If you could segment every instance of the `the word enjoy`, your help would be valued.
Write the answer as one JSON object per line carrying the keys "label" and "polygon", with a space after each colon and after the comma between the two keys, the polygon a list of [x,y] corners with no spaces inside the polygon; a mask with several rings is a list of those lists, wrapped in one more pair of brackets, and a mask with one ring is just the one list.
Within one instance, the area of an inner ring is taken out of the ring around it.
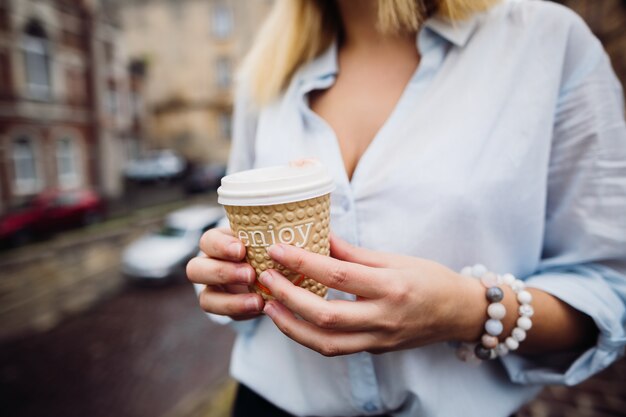
{"label": "the word enjoy", "polygon": [[285,226],[277,229],[271,224],[264,229],[250,230],[238,230],[238,238],[243,242],[245,246],[258,247],[267,247],[277,243],[292,244],[298,247],[304,247],[308,241],[313,222],[297,225]]}

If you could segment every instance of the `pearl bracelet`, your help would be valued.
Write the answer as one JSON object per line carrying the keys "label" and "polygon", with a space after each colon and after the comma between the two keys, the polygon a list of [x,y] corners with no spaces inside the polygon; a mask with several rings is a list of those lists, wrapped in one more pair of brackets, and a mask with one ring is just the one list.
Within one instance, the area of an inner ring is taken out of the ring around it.
{"label": "pearl bracelet", "polygon": [[[526,339],[526,333],[532,326],[533,309],[531,305],[532,299],[531,293],[526,291],[524,282],[515,278],[512,274],[508,273],[501,276],[488,271],[485,266],[478,264],[471,267],[462,268],[461,274],[479,279],[486,288],[486,297],[490,303],[487,310],[488,318],[485,324],[486,333],[481,338],[480,342],[475,345],[464,343],[457,348],[457,355],[462,361],[477,362],[504,356],[510,352],[518,349],[520,343]],[[515,327],[507,338],[503,342],[499,342],[498,337],[503,331],[502,319],[506,316],[506,308],[501,302],[504,295],[500,285],[508,285],[513,291],[519,304],[518,312],[519,316]]]}

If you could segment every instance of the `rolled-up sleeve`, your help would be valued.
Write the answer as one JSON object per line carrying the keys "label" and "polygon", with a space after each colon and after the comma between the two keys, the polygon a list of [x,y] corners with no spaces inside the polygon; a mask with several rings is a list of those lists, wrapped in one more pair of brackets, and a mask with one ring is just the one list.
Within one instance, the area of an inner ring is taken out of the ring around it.
{"label": "rolled-up sleeve", "polygon": [[595,38],[585,32],[587,27],[576,27],[571,36],[583,39],[576,50],[569,51],[564,64],[564,75],[555,115],[554,133],[550,159],[543,253],[537,272],[526,278],[527,285],[550,293],[593,319],[599,330],[598,344],[583,352],[573,352],[537,358],[510,355],[501,360],[514,382],[529,384],[575,384],[607,367],[623,353],[626,342],[626,131],[622,90],[608,59]]}

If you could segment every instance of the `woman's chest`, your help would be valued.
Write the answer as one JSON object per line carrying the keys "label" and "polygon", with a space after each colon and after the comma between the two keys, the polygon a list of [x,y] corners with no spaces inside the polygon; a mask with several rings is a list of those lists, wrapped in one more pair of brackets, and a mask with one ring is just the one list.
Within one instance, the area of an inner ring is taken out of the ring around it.
{"label": "woman's chest", "polygon": [[333,85],[326,89],[313,90],[307,96],[310,110],[320,117],[320,121],[334,136],[339,148],[348,178],[351,178],[360,159],[395,110],[417,65],[417,57],[410,57],[413,59],[394,60],[359,65],[355,63],[345,62]]}

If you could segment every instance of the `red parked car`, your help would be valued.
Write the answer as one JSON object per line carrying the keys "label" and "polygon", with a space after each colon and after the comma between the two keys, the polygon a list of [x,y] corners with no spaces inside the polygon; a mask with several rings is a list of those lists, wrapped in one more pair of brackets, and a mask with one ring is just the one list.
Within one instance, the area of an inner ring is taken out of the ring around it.
{"label": "red parked car", "polygon": [[34,237],[41,237],[65,229],[73,227],[92,224],[102,219],[104,212],[104,202],[96,193],[90,190],[53,191],[48,190],[34,197],[18,208],[11,210],[0,218],[0,241],[6,245],[20,245],[30,240]]}

